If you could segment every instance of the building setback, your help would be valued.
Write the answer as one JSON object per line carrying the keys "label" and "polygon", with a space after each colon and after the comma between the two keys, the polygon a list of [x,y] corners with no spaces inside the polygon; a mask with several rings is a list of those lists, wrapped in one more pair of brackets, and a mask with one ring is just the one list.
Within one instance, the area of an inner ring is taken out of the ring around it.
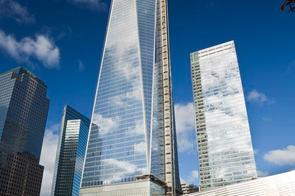
{"label": "building setback", "polygon": [[52,195],[57,196],[70,196],[79,195],[81,178],[82,169],[84,161],[87,140],[88,136],[89,126],[89,119],[75,110],[69,106],[65,106],[63,115],[57,155],[56,168],[54,178],[53,186]]}
{"label": "building setback", "polygon": [[[15,160],[20,164],[19,160],[29,160],[28,164],[34,167],[38,168],[43,139],[47,117],[49,104],[49,101],[47,97],[47,86],[38,78],[24,68],[19,67],[1,74],[0,75],[0,158],[0,167],[1,179],[9,179],[6,175],[22,176],[22,170],[19,170],[10,166],[10,161]],[[7,185],[8,181],[1,180],[0,191],[2,195],[9,195],[9,192],[14,192],[21,187],[25,188],[20,192],[25,193],[29,189],[34,189],[34,193],[40,192],[42,177],[38,172],[43,171],[42,166],[39,166],[40,169],[35,170],[31,170],[26,175],[34,177],[34,183],[32,183],[27,186],[23,186],[24,181],[18,180],[12,185]],[[27,158],[29,153],[32,158]],[[28,178],[20,178],[24,180]]]}
{"label": "building setback", "polygon": [[92,117],[91,126],[83,175],[81,195],[126,195],[130,196],[137,195],[177,195],[181,190],[178,168],[177,148],[172,93],[171,73],[169,49],[167,0],[112,0],[111,9],[96,94]]}
{"label": "building setback", "polygon": [[195,108],[197,132],[197,138],[200,172],[200,189],[201,191],[230,184],[241,182],[257,178],[256,168],[246,108],[236,52],[234,42],[232,41],[195,52],[191,54],[191,67],[193,88]]}

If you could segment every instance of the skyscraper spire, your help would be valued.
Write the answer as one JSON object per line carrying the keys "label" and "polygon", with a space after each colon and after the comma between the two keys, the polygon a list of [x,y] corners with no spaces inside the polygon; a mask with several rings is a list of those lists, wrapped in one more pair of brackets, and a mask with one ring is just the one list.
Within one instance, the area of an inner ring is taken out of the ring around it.
{"label": "skyscraper spire", "polygon": [[112,0],[111,10],[103,55],[93,111],[90,133],[88,143],[81,190],[81,195],[87,195],[95,193],[123,195],[176,195],[180,187],[178,172],[176,137],[174,121],[174,110],[172,98],[171,72],[169,52],[167,0]]}

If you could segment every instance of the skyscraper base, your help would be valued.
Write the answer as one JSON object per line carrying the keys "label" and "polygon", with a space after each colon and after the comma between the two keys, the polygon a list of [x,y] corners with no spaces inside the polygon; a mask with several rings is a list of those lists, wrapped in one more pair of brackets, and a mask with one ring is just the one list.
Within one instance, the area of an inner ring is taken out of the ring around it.
{"label": "skyscraper base", "polygon": [[165,188],[155,183],[148,180],[146,181],[141,181],[129,183],[115,185],[103,186],[92,188],[82,188],[80,191],[80,196],[102,196],[100,195],[107,196],[139,196],[137,195],[144,196],[164,196],[165,194]]}

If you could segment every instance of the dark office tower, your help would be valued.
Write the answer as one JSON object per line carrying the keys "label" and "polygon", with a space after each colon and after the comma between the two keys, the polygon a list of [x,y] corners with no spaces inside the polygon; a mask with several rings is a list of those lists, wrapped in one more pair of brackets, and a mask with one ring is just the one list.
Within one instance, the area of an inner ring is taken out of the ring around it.
{"label": "dark office tower", "polygon": [[[7,72],[0,74],[0,140],[1,138],[0,147],[0,175],[10,175],[21,176],[22,174],[18,172],[17,168],[10,168],[11,157],[16,156],[18,160],[27,158],[27,156],[22,154],[23,153],[31,155],[35,161],[31,161],[31,165],[38,165],[39,162],[46,122],[48,111],[49,101],[47,97],[47,87],[43,82],[31,73],[23,68],[16,68]],[[12,192],[22,186],[23,182],[19,181],[11,186],[6,186],[5,183],[9,183],[9,181],[2,181],[0,187],[1,195],[10,195],[7,193]],[[41,179],[34,179],[36,183],[32,183],[28,186],[40,190],[40,183],[42,180],[42,174],[41,177],[37,175]],[[28,175],[34,176],[34,173],[28,173]],[[5,176],[0,176],[1,179],[5,179]],[[9,187],[9,189],[2,190],[6,187]],[[22,193],[26,192],[22,189]]]}
{"label": "dark office tower", "polygon": [[69,106],[65,106],[64,110],[58,148],[56,166],[52,194],[52,195],[57,196],[70,196],[74,195],[78,196],[79,194],[82,169],[84,160],[90,122],[89,119],[84,116]]}
{"label": "dark office tower", "polygon": [[93,195],[115,196],[156,195],[175,195],[181,190],[178,172],[177,150],[172,92],[171,70],[169,46],[167,0],[112,0],[111,9],[96,94],[88,143],[81,190],[80,194],[84,196]]}
{"label": "dark office tower", "polygon": [[1,178],[0,183],[1,188],[0,195],[19,196],[19,195],[24,196],[38,196],[40,193],[42,179],[44,167],[39,164],[36,158],[32,155],[28,153],[10,153],[7,158],[7,165],[6,169],[2,170]]}

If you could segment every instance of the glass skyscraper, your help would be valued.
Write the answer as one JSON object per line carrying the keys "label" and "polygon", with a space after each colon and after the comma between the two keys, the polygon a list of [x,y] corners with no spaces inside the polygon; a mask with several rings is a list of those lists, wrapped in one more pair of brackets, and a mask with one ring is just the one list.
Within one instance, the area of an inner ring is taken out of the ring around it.
{"label": "glass skyscraper", "polygon": [[178,171],[177,148],[172,97],[171,74],[169,51],[167,0],[112,0],[111,9],[96,94],[91,123],[90,135],[88,141],[81,191],[81,195],[95,195],[99,194],[107,196],[116,195],[176,195],[180,188]]}
{"label": "glass skyscraper", "polygon": [[[25,174],[31,177],[35,176],[34,180],[35,184],[33,183],[26,187],[21,184],[26,182],[19,179],[15,179],[13,186],[3,179],[9,179],[2,175],[14,175],[19,176],[15,173],[21,170],[14,169],[10,167],[10,160],[28,160],[28,164],[34,167],[39,164],[41,150],[47,117],[49,104],[49,101],[47,97],[47,87],[43,82],[30,72],[23,68],[20,67],[0,74],[0,157],[0,194],[5,195],[16,190],[20,190],[19,187],[25,187],[21,191],[26,192],[26,189],[34,190],[32,195],[38,195],[40,191],[41,180],[42,180],[43,167],[41,167],[41,177],[38,172],[38,176],[32,173]],[[33,158],[28,159],[29,153]],[[35,163],[31,161],[35,159]]]}
{"label": "glass skyscraper", "polygon": [[57,196],[79,196],[81,177],[85,154],[88,135],[89,127],[90,122],[88,118],[78,112],[69,106],[65,106],[62,121],[61,129],[57,154],[55,175],[54,176],[54,186],[52,191],[52,195]]}
{"label": "glass skyscraper", "polygon": [[191,54],[191,64],[193,87],[195,105],[199,161],[200,179],[200,191],[244,181],[256,178],[257,176],[253,150],[244,96],[237,57],[234,42],[233,41],[195,52]]}

